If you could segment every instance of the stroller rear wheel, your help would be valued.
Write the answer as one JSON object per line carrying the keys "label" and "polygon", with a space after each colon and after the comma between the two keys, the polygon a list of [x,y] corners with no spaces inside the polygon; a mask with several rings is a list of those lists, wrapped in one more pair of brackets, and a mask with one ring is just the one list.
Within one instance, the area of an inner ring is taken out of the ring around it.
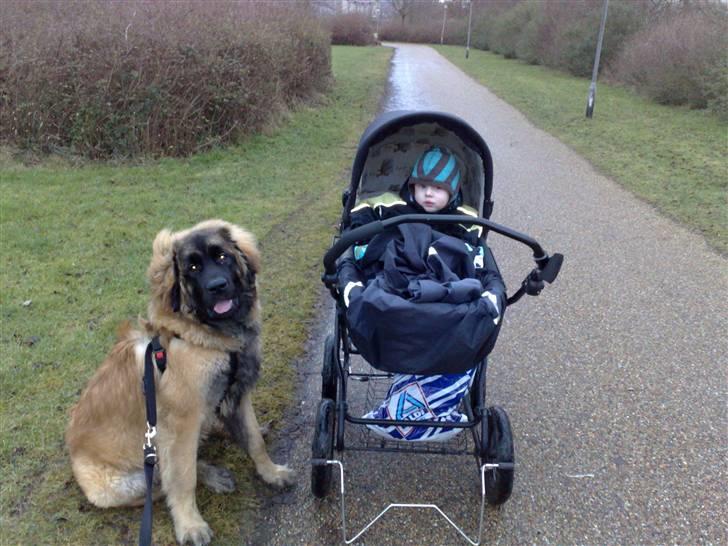
{"label": "stroller rear wheel", "polygon": [[[335,406],[333,400],[324,397],[319,404],[316,416],[314,435],[312,445],[312,459],[331,459],[333,455],[334,440]],[[331,488],[332,472],[332,466],[328,464],[318,464],[314,463],[311,472],[311,489],[313,494],[318,498],[322,498],[326,496]]]}
{"label": "stroller rear wheel", "polygon": [[[512,433],[509,419],[505,411],[500,406],[490,406],[487,411],[487,426],[488,432],[486,440],[485,435],[481,435],[481,464],[488,463],[515,463]],[[510,496],[512,491],[514,475],[514,468],[505,469],[497,468],[485,470],[485,483],[486,499],[489,504],[496,505],[504,503]]]}
{"label": "stroller rear wheel", "polygon": [[337,394],[337,387],[338,373],[336,368],[337,364],[336,357],[336,352],[338,349],[336,345],[336,338],[334,334],[329,334],[326,338],[324,348],[322,369],[321,373],[322,377],[322,398],[328,398],[335,401]]}

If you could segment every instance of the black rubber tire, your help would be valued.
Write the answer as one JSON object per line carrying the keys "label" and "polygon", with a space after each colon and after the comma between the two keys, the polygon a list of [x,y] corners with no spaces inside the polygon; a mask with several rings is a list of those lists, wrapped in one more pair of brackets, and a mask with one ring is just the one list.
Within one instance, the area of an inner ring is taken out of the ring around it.
{"label": "black rubber tire", "polygon": [[[333,400],[325,398],[320,401],[317,411],[312,446],[312,458],[317,459],[331,459],[333,455],[334,440],[335,406]],[[331,488],[333,466],[327,464],[325,465],[312,465],[311,476],[311,488],[313,495],[319,498],[325,497]]]}
{"label": "black rubber tire", "polygon": [[[487,445],[482,446],[485,452],[485,456],[482,460],[483,463],[515,463],[513,438],[509,419],[505,411],[500,406],[490,406],[488,410],[488,438]],[[507,501],[512,492],[514,476],[514,469],[485,469],[485,483],[486,499],[489,504],[494,505],[502,504]]]}
{"label": "black rubber tire", "polygon": [[336,345],[336,339],[334,334],[329,334],[326,338],[324,347],[322,369],[321,373],[322,377],[322,389],[321,387],[322,398],[328,398],[336,402],[338,382],[338,375],[336,356],[336,352],[338,348]]}

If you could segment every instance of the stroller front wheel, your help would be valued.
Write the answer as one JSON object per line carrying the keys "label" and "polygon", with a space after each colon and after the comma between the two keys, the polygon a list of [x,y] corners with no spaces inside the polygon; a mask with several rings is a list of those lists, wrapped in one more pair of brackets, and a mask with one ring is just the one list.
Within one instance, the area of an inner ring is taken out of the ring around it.
{"label": "stroller front wheel", "polygon": [[[335,406],[333,400],[325,398],[320,402],[317,410],[312,448],[312,459],[329,460],[333,455],[334,440]],[[331,488],[332,474],[333,467],[329,464],[313,463],[311,473],[311,488],[313,495],[319,498],[325,497]]]}
{"label": "stroller front wheel", "polygon": [[323,354],[323,361],[321,374],[322,376],[322,398],[328,398],[336,402],[338,375],[336,353],[338,349],[336,345],[336,335],[330,334],[326,337]]}

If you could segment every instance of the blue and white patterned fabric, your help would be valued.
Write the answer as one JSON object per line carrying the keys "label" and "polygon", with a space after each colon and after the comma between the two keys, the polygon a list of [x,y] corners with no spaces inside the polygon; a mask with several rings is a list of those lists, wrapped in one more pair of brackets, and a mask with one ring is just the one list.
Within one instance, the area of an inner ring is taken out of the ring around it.
{"label": "blue and white patterned fabric", "polygon": [[[467,416],[457,411],[462,398],[470,387],[477,368],[474,368],[463,374],[429,375],[395,374],[393,382],[388,391],[386,398],[378,408],[366,414],[364,418],[412,421],[432,420],[447,423],[458,423],[467,422]],[[366,425],[375,433],[388,439],[415,441],[443,441],[453,437],[463,430],[462,428],[436,428],[416,425],[411,427]]]}

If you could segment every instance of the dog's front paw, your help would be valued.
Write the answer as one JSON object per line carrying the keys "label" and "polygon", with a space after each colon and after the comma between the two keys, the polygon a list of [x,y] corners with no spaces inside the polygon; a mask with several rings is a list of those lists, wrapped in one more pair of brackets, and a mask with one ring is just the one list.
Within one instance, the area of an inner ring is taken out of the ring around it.
{"label": "dog's front paw", "polygon": [[295,473],[285,465],[279,465],[273,464],[262,472],[260,474],[263,480],[272,485],[279,487],[284,487],[292,485],[295,483]]}
{"label": "dog's front paw", "polygon": [[176,538],[181,545],[190,544],[194,546],[204,546],[210,543],[213,533],[209,526],[202,520],[197,524],[186,526],[176,529]]}

